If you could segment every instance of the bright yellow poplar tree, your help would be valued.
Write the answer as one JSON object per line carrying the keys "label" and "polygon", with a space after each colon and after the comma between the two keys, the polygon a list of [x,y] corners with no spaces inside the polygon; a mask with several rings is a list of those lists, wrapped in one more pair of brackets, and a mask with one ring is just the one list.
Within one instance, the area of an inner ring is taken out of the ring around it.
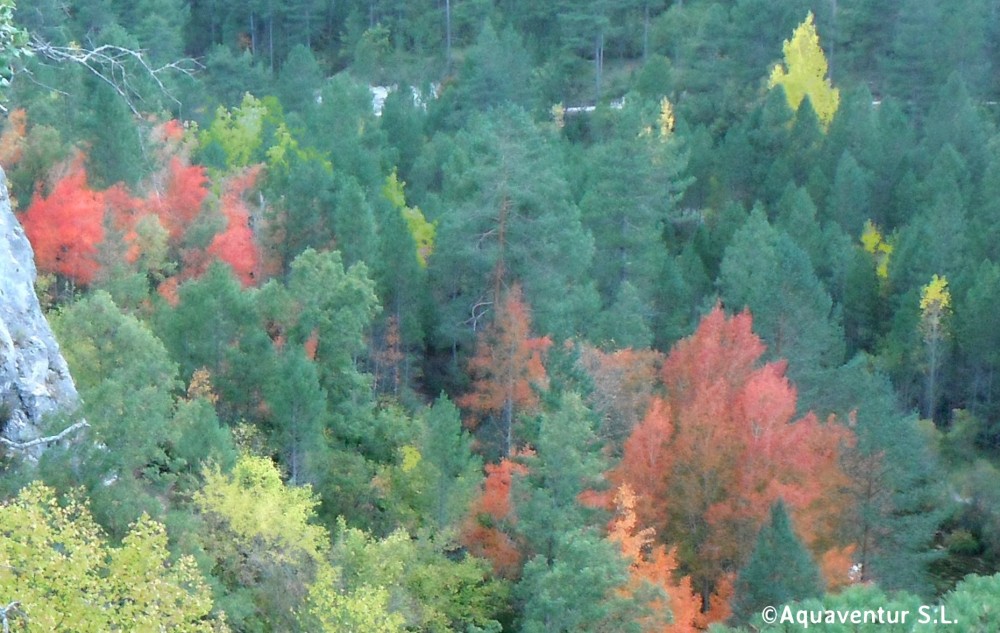
{"label": "bright yellow poplar tree", "polygon": [[860,239],[864,250],[874,258],[878,278],[883,281],[888,280],[888,266],[893,250],[892,244],[887,241],[879,229],[871,220],[867,220],[865,224],[863,232]]}
{"label": "bright yellow poplar tree", "polygon": [[920,305],[921,312],[920,329],[924,340],[927,357],[927,372],[924,416],[929,418],[933,415],[937,397],[937,379],[945,350],[944,344],[950,333],[946,324],[951,313],[951,297],[946,278],[935,274],[932,279],[922,290]]}
{"label": "bright yellow poplar tree", "polygon": [[828,128],[839,106],[839,90],[833,87],[827,76],[828,66],[825,56],[820,46],[812,12],[810,12],[802,23],[796,28],[791,39],[783,43],[784,63],[775,65],[771,73],[769,83],[770,88],[780,85],[784,88],[791,110],[797,111],[804,97],[809,96],[812,105],[824,129]]}

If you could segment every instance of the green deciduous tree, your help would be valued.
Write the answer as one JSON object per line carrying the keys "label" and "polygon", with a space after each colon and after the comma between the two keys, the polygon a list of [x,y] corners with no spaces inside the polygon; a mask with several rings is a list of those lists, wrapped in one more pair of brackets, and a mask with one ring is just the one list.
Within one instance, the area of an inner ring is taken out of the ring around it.
{"label": "green deciduous tree", "polygon": [[301,608],[318,569],[325,565],[330,540],[326,529],[313,523],[317,500],[308,486],[285,487],[277,468],[269,458],[242,456],[230,474],[222,473],[216,466],[204,470],[205,486],[194,494],[193,503],[204,526],[200,532],[200,544],[212,565],[212,572],[220,584],[218,602],[230,617],[235,628],[244,631],[297,631],[295,611]]}
{"label": "green deciduous tree", "polygon": [[[82,397],[82,412],[90,422],[89,440],[81,445],[55,448],[44,456],[40,465],[46,479],[64,488],[82,484],[92,497],[95,517],[115,538],[123,535],[128,525],[144,511],[157,514],[163,506],[151,495],[167,491],[176,481],[177,472],[199,466],[179,459],[175,447],[187,445],[186,456],[197,461],[212,455],[225,456],[227,441],[210,409],[179,407],[173,392],[180,388],[176,365],[165,348],[142,321],[122,313],[105,292],[97,292],[61,310],[51,321]],[[201,442],[199,451],[191,451],[190,442]],[[197,439],[192,435],[207,431],[211,434]]]}
{"label": "green deciduous tree", "polygon": [[400,528],[381,538],[376,538],[357,529],[348,527],[340,520],[330,559],[340,570],[340,590],[343,595],[357,600],[366,595],[383,593],[391,612],[383,622],[395,622],[409,630],[447,633],[451,631],[500,631],[496,618],[507,595],[506,585],[488,577],[487,566],[484,561],[449,551],[452,547],[446,536],[422,533],[412,536]]}
{"label": "green deciduous tree", "polygon": [[23,489],[15,499],[0,507],[0,566],[0,593],[8,604],[4,612],[3,629],[20,630],[75,631],[83,632],[172,630],[192,633],[228,630],[223,620],[212,615],[213,600],[209,589],[190,556],[171,561],[164,527],[145,515],[132,524],[119,545],[114,547],[91,516],[87,503],[72,499],[62,503],[52,489],[36,482]]}
{"label": "green deciduous tree", "polygon": [[405,618],[398,613],[389,610],[390,593],[383,587],[364,585],[349,593],[343,591],[339,588],[340,578],[335,568],[324,567],[309,590],[306,609],[300,619],[303,625],[319,633],[338,633],[342,631],[351,631],[357,633],[404,633]]}

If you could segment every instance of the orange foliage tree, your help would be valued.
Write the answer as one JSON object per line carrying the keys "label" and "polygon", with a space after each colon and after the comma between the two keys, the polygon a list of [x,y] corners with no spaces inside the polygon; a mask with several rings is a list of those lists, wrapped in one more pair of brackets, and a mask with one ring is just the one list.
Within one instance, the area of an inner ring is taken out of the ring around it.
{"label": "orange foliage tree", "polygon": [[98,245],[104,238],[104,225],[105,202],[103,193],[91,190],[88,186],[83,156],[78,154],[70,164],[67,173],[56,181],[47,197],[42,195],[42,189],[38,187],[31,204],[20,219],[27,236],[33,247],[37,264],[42,271],[57,273],[79,284],[90,284],[100,268],[97,259]]}
{"label": "orange foliage tree", "polygon": [[461,539],[463,543],[473,555],[489,560],[498,576],[511,579],[517,578],[522,560],[520,549],[504,528],[514,521],[511,500],[511,486],[515,474],[526,474],[527,468],[507,457],[498,463],[486,465],[486,476],[481,495],[471,504],[469,514],[462,528]]}
{"label": "orange foliage tree", "polygon": [[[664,545],[652,545],[655,532],[652,528],[638,529],[638,521],[635,510],[636,495],[628,484],[621,484],[615,496],[616,514],[609,529],[608,538],[619,545],[623,555],[630,565],[630,580],[626,590],[635,594],[648,585],[663,592],[664,598],[657,598],[650,604],[652,616],[645,617],[642,623],[644,633],[695,633],[701,617],[701,598],[693,592],[690,577],[675,578],[677,569],[676,552],[672,550],[668,551]],[[670,608],[672,622],[668,623],[658,616]]]}
{"label": "orange foliage tree", "polygon": [[743,565],[772,503],[780,497],[792,508],[805,543],[819,556],[843,549],[839,531],[849,503],[846,493],[848,480],[839,463],[842,449],[853,443],[853,433],[832,421],[823,424],[811,413],[795,421],[796,391],[784,375],[785,362],[757,364],[766,347],[751,330],[752,320],[747,311],[728,319],[719,306],[702,320],[695,334],[677,344],[664,363],[662,378],[667,396],[655,399],[646,416],[625,443],[623,462],[610,474],[610,480],[631,485],[639,496],[635,509],[642,524],[655,526],[663,542],[677,544],[681,564],[706,602],[718,583]]}
{"label": "orange foliage tree", "polygon": [[3,131],[0,135],[0,164],[5,170],[9,169],[20,161],[26,144],[27,124],[27,115],[24,109],[18,108],[9,113]]}
{"label": "orange foliage tree", "polygon": [[480,334],[475,355],[469,362],[469,371],[474,377],[472,391],[458,399],[457,403],[471,413],[467,423],[474,430],[484,418],[490,417],[499,423],[503,440],[502,455],[509,456],[513,449],[513,424],[515,411],[534,411],[539,405],[538,390],[547,387],[547,377],[542,358],[552,342],[548,337],[531,337],[530,310],[525,302],[519,285],[514,285],[499,306],[493,323]]}

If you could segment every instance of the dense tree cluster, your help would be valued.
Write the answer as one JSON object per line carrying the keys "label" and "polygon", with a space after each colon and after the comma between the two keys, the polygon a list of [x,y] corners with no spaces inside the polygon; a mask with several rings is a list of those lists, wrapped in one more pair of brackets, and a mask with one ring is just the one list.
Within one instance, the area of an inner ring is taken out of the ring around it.
{"label": "dense tree cluster", "polygon": [[694,0],[435,0],[172,0],[33,2],[0,1],[1,162],[41,273],[37,287],[76,381],[89,428],[51,446],[36,462],[0,455],[0,621],[11,630],[343,631],[455,633],[755,630],[764,604],[791,603],[805,609],[910,608],[934,597],[970,630],[994,631],[1000,548],[1000,335],[991,317],[1000,298],[1000,170],[995,2]]}

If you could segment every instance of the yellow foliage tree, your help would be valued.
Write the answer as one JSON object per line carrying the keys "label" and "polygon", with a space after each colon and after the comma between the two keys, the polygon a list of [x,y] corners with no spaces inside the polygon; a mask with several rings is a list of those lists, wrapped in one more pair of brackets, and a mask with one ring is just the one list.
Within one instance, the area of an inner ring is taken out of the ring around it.
{"label": "yellow foliage tree", "polygon": [[263,103],[247,92],[240,106],[229,110],[222,106],[217,109],[216,115],[208,129],[197,133],[200,144],[204,147],[214,144],[218,145],[224,153],[227,167],[233,170],[249,166],[256,151],[262,143],[261,136],[267,109]]}
{"label": "yellow foliage tree", "polygon": [[275,630],[295,630],[296,612],[302,607],[310,585],[323,567],[328,566],[329,534],[324,527],[313,523],[317,500],[308,486],[292,487],[285,485],[276,466],[269,458],[245,455],[239,459],[231,474],[223,473],[216,467],[206,469],[204,487],[194,495],[194,503],[204,524],[201,545],[213,562],[213,573],[227,590],[229,600],[242,595],[240,607],[234,609],[227,603],[233,626],[240,630],[256,630],[266,623]]}
{"label": "yellow foliage tree", "polygon": [[21,630],[22,623],[30,631],[70,631],[82,633],[177,631],[183,633],[227,631],[225,621],[212,617],[213,602],[210,591],[190,556],[171,561],[164,527],[144,514],[133,526],[119,547],[111,547],[85,504],[72,499],[61,505],[52,489],[36,482],[23,489],[15,499],[0,509],[0,601],[8,606],[3,610],[4,630]]}
{"label": "yellow foliage tree", "polygon": [[[233,593],[249,592],[256,611],[256,622],[243,613],[244,623],[233,617],[233,626],[245,630],[257,630],[262,625],[273,631],[304,630],[319,633],[346,631],[357,633],[402,633],[404,618],[389,606],[389,586],[403,573],[402,548],[412,547],[409,535],[402,531],[377,540],[340,522],[339,533],[353,537],[356,550],[372,551],[372,555],[358,559],[345,570],[336,563],[326,528],[313,522],[318,501],[308,486],[288,486],[282,481],[279,470],[269,458],[243,455],[229,475],[212,468],[205,472],[205,486],[193,499],[208,527],[203,544],[207,553],[215,559],[216,573]],[[419,459],[418,454],[404,454],[404,459]]]}
{"label": "yellow foliage tree", "polygon": [[307,600],[307,609],[309,618],[303,618],[303,622],[319,628],[317,633],[335,633],[345,631],[356,633],[403,633],[405,621],[402,616],[389,610],[389,591],[381,586],[365,586],[353,592],[345,592],[340,589],[341,580],[339,570],[330,566],[324,566],[317,575],[316,581],[310,588]]}
{"label": "yellow foliage tree", "polygon": [[932,279],[922,290],[920,306],[923,317],[923,321],[927,327],[938,329],[943,325],[943,321],[951,311],[951,297],[946,277],[939,276],[935,274]]}
{"label": "yellow foliage tree", "polygon": [[805,96],[809,96],[812,105],[824,129],[828,128],[839,106],[839,90],[833,87],[827,76],[828,66],[825,56],[820,46],[812,12],[810,12],[804,21],[796,28],[791,39],[784,42],[783,49],[785,62],[774,66],[771,73],[769,83],[770,88],[780,85],[784,88],[789,105],[796,112]]}
{"label": "yellow foliage tree", "polygon": [[410,233],[416,245],[416,257],[421,268],[426,268],[428,257],[433,253],[436,230],[436,224],[427,221],[419,207],[410,207],[406,205],[404,190],[405,182],[399,180],[396,171],[395,170],[387,177],[382,192],[385,197],[400,213],[406,222]]}
{"label": "yellow foliage tree", "polygon": [[664,140],[670,137],[674,130],[675,126],[675,118],[673,105],[667,97],[663,97],[660,102],[660,113],[658,118],[660,137]]}
{"label": "yellow foliage tree", "polygon": [[927,369],[924,416],[930,419],[933,415],[937,399],[937,379],[945,351],[944,344],[950,334],[947,327],[947,322],[951,312],[951,297],[946,278],[935,274],[930,281],[922,290],[920,305],[921,314],[920,329],[924,340],[927,359]]}
{"label": "yellow foliage tree", "polygon": [[877,277],[883,281],[888,279],[888,267],[891,255],[893,251],[893,246],[885,240],[883,235],[871,220],[867,220],[864,227],[861,237],[861,242],[865,251],[872,255],[875,260]]}
{"label": "yellow foliage tree", "polygon": [[222,474],[216,466],[205,471],[205,485],[194,497],[195,504],[213,527],[225,533],[228,542],[246,550],[266,548],[273,562],[296,563],[306,560],[317,562],[323,559],[329,547],[329,538],[325,527],[311,523],[318,503],[309,486],[291,487],[285,485],[275,464],[268,458],[245,455],[239,459],[231,474]]}

